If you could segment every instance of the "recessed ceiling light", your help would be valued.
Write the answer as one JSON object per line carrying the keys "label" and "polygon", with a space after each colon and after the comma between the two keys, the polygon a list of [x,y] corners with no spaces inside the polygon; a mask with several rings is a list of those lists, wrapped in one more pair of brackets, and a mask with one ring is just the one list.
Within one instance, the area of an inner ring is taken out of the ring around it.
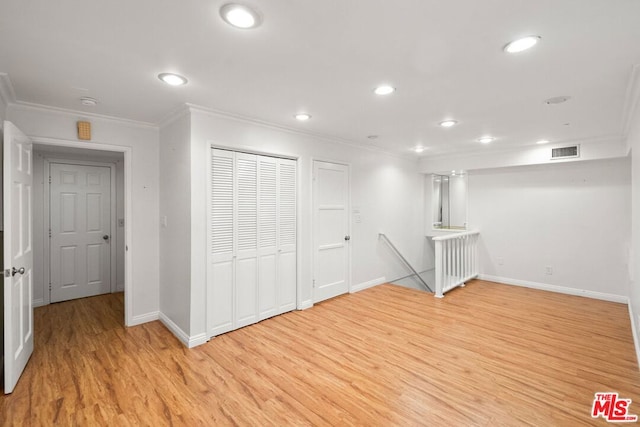
{"label": "recessed ceiling light", "polygon": [[383,85],[375,88],[374,93],[378,95],[388,95],[392,93],[396,90],[394,87],[387,85]]}
{"label": "recessed ceiling light", "polygon": [[82,97],[81,99],[80,97],[81,104],[85,106],[93,106],[97,105],[98,101],[94,98],[90,97]]}
{"label": "recessed ceiling light", "polygon": [[491,136],[484,136],[480,138],[477,141],[484,144],[487,144],[495,140],[495,138]]}
{"label": "recessed ceiling light", "polygon": [[417,153],[421,153],[425,151],[425,147],[421,146],[416,146],[414,149],[415,152]]}
{"label": "recessed ceiling light", "polygon": [[542,140],[539,140],[535,143],[542,145],[542,144],[546,144],[550,142],[551,141],[544,139],[540,139]]}
{"label": "recessed ceiling light", "polygon": [[556,96],[558,97],[553,97],[545,100],[544,103],[548,105],[552,105],[559,104],[566,102],[572,97],[569,96]]}
{"label": "recessed ceiling light", "polygon": [[508,53],[516,53],[524,51],[531,48],[535,45],[540,41],[541,37],[533,35],[531,36],[527,36],[513,41],[509,43],[504,47],[504,51]]}
{"label": "recessed ceiling light", "polygon": [[172,73],[162,73],[158,75],[158,78],[164,82],[172,86],[177,86],[184,85],[186,84],[188,80],[184,77],[180,75]]}
{"label": "recessed ceiling light", "polygon": [[299,113],[295,115],[295,118],[300,121],[306,121],[310,119],[311,117],[312,116],[307,113]]}
{"label": "recessed ceiling light", "polygon": [[448,128],[454,126],[458,123],[456,120],[446,120],[441,122],[438,124],[442,127]]}
{"label": "recessed ceiling light", "polygon": [[230,3],[223,5],[220,9],[220,14],[223,20],[234,27],[241,29],[250,29],[258,27],[262,21],[261,15],[253,9],[244,5],[238,4]]}
{"label": "recessed ceiling light", "polygon": [[372,140],[375,139],[376,139],[380,136],[376,135],[368,135],[367,138]]}

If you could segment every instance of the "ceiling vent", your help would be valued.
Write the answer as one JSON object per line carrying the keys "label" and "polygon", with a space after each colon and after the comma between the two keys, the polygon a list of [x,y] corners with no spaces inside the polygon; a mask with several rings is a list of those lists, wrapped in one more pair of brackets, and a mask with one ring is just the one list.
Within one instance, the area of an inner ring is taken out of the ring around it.
{"label": "ceiling vent", "polygon": [[579,145],[575,145],[571,146],[556,148],[551,149],[551,160],[561,159],[574,158],[579,157]]}

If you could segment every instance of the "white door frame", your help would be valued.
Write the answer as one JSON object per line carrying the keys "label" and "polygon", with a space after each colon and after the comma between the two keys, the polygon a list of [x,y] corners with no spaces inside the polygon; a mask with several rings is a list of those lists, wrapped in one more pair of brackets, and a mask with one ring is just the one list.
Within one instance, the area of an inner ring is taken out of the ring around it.
{"label": "white door frame", "polygon": [[125,238],[125,281],[124,285],[125,293],[125,314],[124,325],[128,326],[133,324],[133,297],[132,262],[134,249],[131,245],[133,232],[132,211],[132,186],[131,181],[132,171],[131,166],[132,148],[130,147],[91,142],[91,143],[53,138],[39,137],[31,137],[34,144],[38,144],[50,146],[68,147],[92,150],[99,150],[123,153],[124,157],[124,188],[125,228],[124,232]]}
{"label": "white door frame", "polygon": [[[312,242],[310,250],[311,252],[311,268],[312,276],[315,275],[316,254],[316,217],[314,209],[315,201],[315,175],[314,177],[315,163],[318,162],[331,163],[348,167],[347,168],[347,225],[347,234],[352,237],[351,206],[351,172],[352,168],[350,162],[338,161],[320,157],[312,157],[310,171],[311,195],[310,199],[311,225]],[[351,249],[352,247],[351,240],[347,246],[347,275],[346,279],[348,283],[348,292],[352,293],[352,256]],[[312,285],[311,302],[315,301],[315,285]],[[311,278],[315,281],[315,277]]]}
{"label": "white door frame", "polygon": [[110,224],[110,256],[111,260],[110,265],[110,293],[115,292],[117,287],[117,247],[119,243],[117,240],[117,213],[116,206],[117,202],[116,191],[116,163],[78,160],[71,160],[45,155],[43,160],[44,166],[44,192],[43,190],[44,225],[43,236],[45,237],[44,254],[44,282],[45,290],[43,299],[45,305],[50,303],[50,290],[47,285],[50,284],[50,268],[51,254],[50,241],[46,241],[50,228],[50,187],[52,183],[46,178],[50,176],[50,167],[51,163],[71,165],[91,166],[106,167],[110,168],[110,184],[111,198],[110,213],[111,217]]}

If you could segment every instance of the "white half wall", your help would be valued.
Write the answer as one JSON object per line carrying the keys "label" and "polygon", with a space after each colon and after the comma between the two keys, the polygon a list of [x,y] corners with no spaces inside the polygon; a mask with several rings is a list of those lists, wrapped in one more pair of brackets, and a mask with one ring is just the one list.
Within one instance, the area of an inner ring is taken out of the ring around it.
{"label": "white half wall", "polygon": [[[7,113],[8,119],[30,137],[38,139],[50,139],[60,140],[79,148],[85,148],[94,143],[116,146],[128,147],[131,151],[131,182],[131,224],[126,225],[131,229],[131,239],[127,243],[132,255],[130,269],[131,273],[130,294],[126,297],[131,303],[128,308],[131,324],[139,323],[139,319],[149,319],[151,314],[157,315],[159,307],[159,232],[159,174],[158,161],[159,157],[158,144],[159,140],[158,131],[154,126],[82,113],[51,109],[46,107],[17,104],[10,104]],[[76,123],[80,119],[88,119],[92,124],[92,142],[78,141]]]}
{"label": "white half wall", "polygon": [[[351,173],[351,285],[368,283],[384,277],[389,279],[407,274],[406,270],[378,237],[379,230],[386,233],[417,269],[423,268],[425,240],[422,233],[423,217],[423,176],[418,174],[418,160],[391,156],[384,153],[321,139],[308,135],[245,120],[228,117],[191,107],[191,322],[190,337],[205,332],[206,258],[206,212],[205,185],[207,177],[206,158],[210,144],[233,149],[275,154],[298,158],[299,174],[299,279],[300,283],[299,308],[307,307],[312,297],[312,228],[311,217],[312,195],[312,163],[314,159],[350,164]],[[354,210],[358,211],[361,221],[356,223]],[[185,251],[189,248],[174,248]]]}
{"label": "white half wall", "polygon": [[471,228],[480,229],[480,275],[514,279],[521,281],[620,296],[624,299],[629,296],[629,254],[631,242],[631,171],[629,158],[472,171],[469,175],[469,221]]}

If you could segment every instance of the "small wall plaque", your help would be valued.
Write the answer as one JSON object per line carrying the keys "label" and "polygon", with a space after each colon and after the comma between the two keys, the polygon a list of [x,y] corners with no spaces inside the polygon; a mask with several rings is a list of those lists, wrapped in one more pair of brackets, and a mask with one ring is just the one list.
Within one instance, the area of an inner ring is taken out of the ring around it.
{"label": "small wall plaque", "polygon": [[78,134],[78,139],[83,140],[91,140],[91,123],[89,122],[83,121],[79,121],[77,122]]}

